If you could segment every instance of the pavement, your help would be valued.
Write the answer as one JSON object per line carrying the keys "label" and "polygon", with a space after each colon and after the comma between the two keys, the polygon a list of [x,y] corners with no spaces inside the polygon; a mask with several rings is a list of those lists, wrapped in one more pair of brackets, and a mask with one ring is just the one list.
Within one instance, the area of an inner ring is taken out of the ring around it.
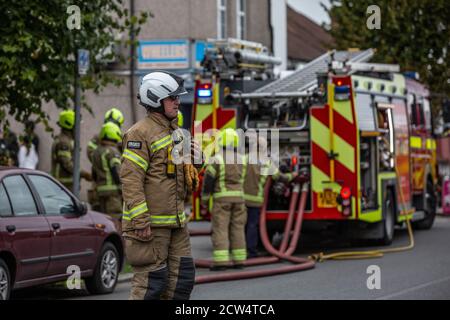
{"label": "pavement", "polygon": [[[212,299],[225,300],[255,299],[263,300],[357,299],[380,300],[403,299],[450,299],[450,253],[449,249],[450,237],[450,216],[439,215],[432,230],[426,231],[414,231],[415,245],[414,250],[388,254],[381,258],[375,259],[337,261],[327,261],[316,265],[315,269],[302,272],[292,273],[262,278],[196,285],[190,297],[194,300],[208,300]],[[93,300],[127,300],[129,295],[131,274],[122,274],[114,294],[98,296],[89,295],[86,290],[69,290],[59,287],[46,286],[21,290],[13,293],[12,299],[70,299]],[[355,250],[373,250],[373,247],[354,248],[337,237],[324,239],[320,234],[314,236],[306,235],[300,241],[297,255],[306,256],[314,252],[322,251],[329,252]],[[200,236],[191,238],[193,253],[196,258],[209,258],[211,254],[211,242],[208,237]],[[409,244],[407,229],[396,229],[394,242],[390,248]],[[368,286],[372,274],[369,269],[374,267],[380,270],[380,288],[371,290]],[[208,228],[209,224],[193,222],[192,229]],[[278,267],[287,263],[268,266],[251,267],[251,270]],[[212,274],[208,269],[197,269],[197,275]]]}

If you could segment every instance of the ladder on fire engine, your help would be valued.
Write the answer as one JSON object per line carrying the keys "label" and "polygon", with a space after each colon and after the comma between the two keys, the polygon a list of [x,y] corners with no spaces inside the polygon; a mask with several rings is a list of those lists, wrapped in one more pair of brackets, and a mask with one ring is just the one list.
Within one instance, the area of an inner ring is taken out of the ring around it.
{"label": "ladder on fire engine", "polygon": [[288,97],[297,95],[300,96],[306,96],[310,94],[307,92],[313,89],[317,86],[317,73],[326,73],[334,61],[347,63],[345,64],[360,63],[370,60],[374,53],[374,49],[368,49],[363,51],[339,51],[333,50],[326,53],[305,65],[303,68],[294,72],[290,75],[284,78],[272,82],[250,93],[235,95],[241,98],[277,97]]}

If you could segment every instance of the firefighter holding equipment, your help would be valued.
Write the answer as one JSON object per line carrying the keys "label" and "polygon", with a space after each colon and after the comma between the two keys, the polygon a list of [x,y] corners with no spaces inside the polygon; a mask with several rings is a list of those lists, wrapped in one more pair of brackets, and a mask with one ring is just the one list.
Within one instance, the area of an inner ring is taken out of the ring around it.
{"label": "firefighter holding equipment", "polygon": [[111,216],[121,230],[119,223],[121,219],[122,205],[122,198],[120,180],[120,162],[121,155],[117,147],[118,143],[122,142],[122,134],[119,126],[112,122],[108,122],[103,125],[99,135],[100,143],[92,155],[92,173],[96,187],[96,192],[98,196],[100,207],[100,211]]}
{"label": "firefighter holding equipment", "polygon": [[[124,117],[121,111],[117,108],[113,107],[106,112],[104,118],[104,124],[111,122],[117,125],[120,130],[124,122]],[[88,190],[88,202],[90,203],[93,210],[102,211],[97,194],[95,181],[93,181],[90,190]],[[93,154],[97,148],[100,144],[100,137],[96,134],[89,142],[87,148],[87,156],[92,165],[93,163]],[[120,152],[121,144],[118,144],[117,146]]]}
{"label": "firefighter holding equipment", "polygon": [[[213,264],[211,271],[225,270],[232,260],[234,268],[243,268],[246,258],[245,227],[247,216],[244,199],[243,188],[246,170],[246,161],[245,156],[241,155],[236,151],[239,143],[239,137],[234,129],[229,128],[222,131],[218,140],[219,152],[209,159],[206,169],[201,199],[203,204],[206,206],[211,195],[213,198],[212,223]],[[230,159],[230,152],[233,156],[233,163],[225,163],[225,159]]]}
{"label": "firefighter holding equipment", "polygon": [[[122,161],[120,176],[124,201],[124,208],[122,224],[126,255],[134,273],[130,299],[152,300],[159,299],[189,299],[195,280],[195,271],[187,225],[187,218],[184,211],[184,203],[187,190],[183,164],[177,166],[172,160],[170,151],[174,146],[173,131],[177,129],[177,114],[180,103],[179,96],[187,93],[183,85],[183,79],[173,74],[159,71],[147,74],[141,82],[138,98],[147,111],[147,116],[131,127],[124,135]],[[200,149],[195,145],[193,152],[197,157]]]}
{"label": "firefighter holding equipment", "polygon": [[[287,182],[297,177],[297,172],[282,174],[269,158],[264,164],[261,160],[258,164],[249,164],[244,186],[244,197],[248,215],[246,229],[246,239],[248,255],[249,259],[258,256],[257,250],[259,230],[259,217],[264,200],[264,191],[268,176],[271,176],[273,180],[277,180]],[[267,140],[262,137],[258,137],[259,154],[267,155]]]}
{"label": "firefighter holding equipment", "polygon": [[[52,159],[51,172],[54,177],[70,190],[73,190],[73,166],[74,136],[75,114],[73,110],[65,110],[60,113],[58,124],[61,128],[61,132],[55,139],[52,146]],[[88,181],[92,180],[91,174],[83,170],[80,171],[80,176]]]}

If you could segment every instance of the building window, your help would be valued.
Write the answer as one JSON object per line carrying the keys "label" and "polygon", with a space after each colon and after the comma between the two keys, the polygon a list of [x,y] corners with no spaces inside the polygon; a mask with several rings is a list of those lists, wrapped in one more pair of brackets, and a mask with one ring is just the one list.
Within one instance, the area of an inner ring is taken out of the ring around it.
{"label": "building window", "polygon": [[227,35],[227,3],[226,5],[227,0],[217,0],[217,6],[218,10],[217,21],[218,32],[217,35],[219,39],[225,39]]}
{"label": "building window", "polygon": [[236,17],[237,29],[236,27],[237,32],[236,37],[239,39],[245,39],[246,37],[246,0],[237,0],[237,5],[236,3],[237,12]]}

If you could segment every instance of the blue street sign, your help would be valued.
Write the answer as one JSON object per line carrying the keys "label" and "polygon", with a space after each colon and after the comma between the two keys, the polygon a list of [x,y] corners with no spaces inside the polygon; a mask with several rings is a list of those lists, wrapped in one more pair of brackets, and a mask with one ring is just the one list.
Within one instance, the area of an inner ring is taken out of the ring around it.
{"label": "blue street sign", "polygon": [[86,75],[89,68],[89,51],[84,49],[78,49],[78,71],[79,75]]}

